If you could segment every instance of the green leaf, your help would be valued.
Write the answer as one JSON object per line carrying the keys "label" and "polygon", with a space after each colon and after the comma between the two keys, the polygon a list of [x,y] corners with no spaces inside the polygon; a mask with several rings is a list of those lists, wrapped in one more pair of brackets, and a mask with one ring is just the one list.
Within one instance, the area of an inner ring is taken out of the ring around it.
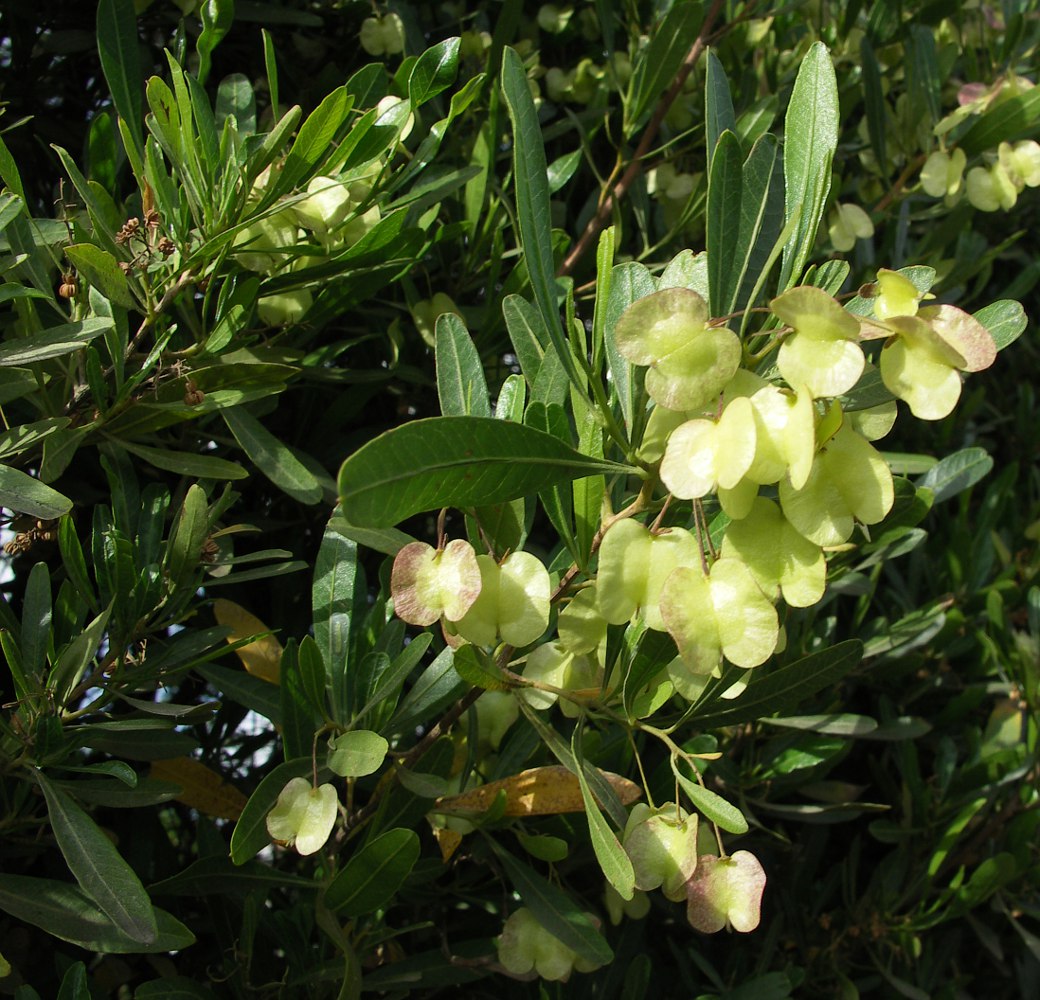
{"label": "green leaf", "polygon": [[1028,320],[1021,303],[1013,300],[999,300],[981,309],[973,314],[975,319],[988,329],[999,351],[1013,343],[1025,331]]}
{"label": "green leaf", "polygon": [[516,835],[522,846],[527,853],[540,860],[550,862],[558,862],[563,860],[569,855],[569,846],[567,841],[558,837],[546,835],[534,835],[525,833],[517,828]]}
{"label": "green leaf", "polygon": [[202,30],[196,42],[196,50],[199,61],[197,77],[199,85],[205,84],[210,69],[212,52],[231,28],[234,18],[234,0],[203,0],[198,11],[202,24]]}
{"label": "green leaf", "polygon": [[298,646],[295,639],[289,638],[281,654],[278,687],[280,699],[281,733],[284,759],[289,760],[308,756],[312,753],[314,732],[317,727],[316,715],[305,694],[299,667]]}
{"label": "green leaf", "polygon": [[218,318],[209,335],[205,345],[205,352],[216,354],[229,344],[247,325],[258,297],[259,279],[253,276],[235,275],[225,283],[221,291],[217,312]]}
{"label": "green leaf", "polygon": [[329,742],[329,752],[327,758],[327,765],[332,772],[343,777],[360,777],[374,773],[381,767],[389,748],[388,741],[377,733],[365,730],[353,730],[341,734]]}
{"label": "green leaf", "polygon": [[514,294],[505,296],[502,302],[502,311],[512,345],[523,374],[529,384],[534,385],[547,350],[552,351],[546,329],[537,310],[522,296]]}
{"label": "green leaf", "polygon": [[[234,118],[239,134],[250,135],[256,131],[256,103],[252,85],[248,77],[241,73],[233,73],[221,80],[218,90],[214,111],[216,125],[222,129],[227,118]],[[265,41],[270,39],[265,32]]]}
{"label": "green leaf", "polygon": [[931,27],[920,24],[910,24],[908,52],[904,63],[908,87],[907,97],[916,114],[925,116],[925,123],[929,131],[940,118],[940,92],[942,83],[937,58],[935,36]]}
{"label": "green leaf", "polygon": [[162,470],[197,479],[232,480],[247,478],[250,473],[240,464],[213,456],[202,454],[176,451],[148,446],[122,439],[118,442],[120,447],[144,460],[154,467]]}
{"label": "green leaf", "polygon": [[389,734],[405,732],[426,721],[460,697],[468,688],[454,667],[452,650],[447,646],[425,669],[382,731]]}
{"label": "green leaf", "polygon": [[560,762],[572,773],[577,774],[579,767],[583,770],[585,779],[600,805],[606,810],[617,827],[623,828],[627,820],[627,812],[615,790],[600,770],[594,767],[586,761],[578,761],[567,742],[532,709],[525,702],[521,702],[520,706],[531,725],[541,740]]}
{"label": "green leaf", "polygon": [[933,503],[939,503],[949,499],[968,489],[989,474],[993,467],[993,459],[982,447],[970,447],[947,455],[927,472],[915,481],[915,487],[928,489],[933,492]]}
{"label": "green leaf", "polygon": [[351,523],[364,527],[389,527],[416,513],[447,506],[464,507],[486,505],[533,494],[555,484],[598,473],[632,473],[629,467],[584,456],[550,434],[506,421],[476,417],[443,417],[417,420],[388,431],[362,447],[345,461],[339,473],[339,489],[344,514]]}
{"label": "green leaf", "polygon": [[107,318],[93,318],[83,321],[64,324],[24,338],[10,340],[0,347],[0,366],[20,366],[68,354],[81,349],[89,342],[112,327],[113,321]]}
{"label": "green leaf", "polygon": [[874,733],[878,728],[877,721],[868,716],[847,713],[804,716],[793,716],[773,718],[764,718],[760,720],[765,724],[787,729],[804,730],[824,734],[855,737]]}
{"label": "green leaf", "polygon": [[64,253],[87,283],[93,286],[113,304],[128,309],[133,309],[136,305],[126,276],[119,267],[115,258],[108,252],[92,244],[85,243],[67,246]]}
{"label": "green leaf", "polygon": [[0,873],[0,908],[18,919],[42,929],[48,934],[88,950],[104,953],[156,953],[178,951],[190,946],[196,940],[191,931],[167,912],[157,908],[153,910],[158,931],[151,943],[143,943],[130,937],[117,928],[98,907],[94,900],[73,885],[48,879]]}
{"label": "green leaf", "polygon": [[338,718],[346,719],[350,704],[350,691],[347,674],[351,656],[351,628],[356,604],[364,595],[364,579],[357,555],[357,544],[337,530],[335,514],[325,529],[315,565],[311,594],[314,638],[324,664],[325,672],[331,681],[333,709]]}
{"label": "green leaf", "polygon": [[22,670],[34,687],[39,688],[43,679],[48,644],[51,638],[51,623],[53,612],[50,573],[45,563],[37,562],[28,575],[23,603],[20,644]]}
{"label": "green leaf", "polygon": [[263,716],[276,725],[282,723],[282,713],[279,687],[243,671],[214,664],[208,664],[204,666],[196,666],[195,670],[225,696],[238,704]]}
{"label": "green leaf", "polygon": [[312,710],[320,714],[327,713],[326,694],[327,674],[323,656],[314,638],[308,634],[301,640],[298,656],[298,664],[303,692]]}
{"label": "green leaf", "polygon": [[707,58],[705,88],[705,146],[707,153],[707,167],[710,175],[715,154],[722,135],[727,131],[736,133],[736,120],[729,83],[725,70],[714,50],[708,49]]}
{"label": "green leaf", "polygon": [[24,189],[16,162],[0,136],[0,178],[11,191],[24,202],[25,198]]}
{"label": "green leaf", "polygon": [[747,822],[741,811],[720,796],[683,775],[678,766],[677,758],[673,756],[670,761],[672,770],[678,782],[692,803],[703,816],[723,829],[736,835],[746,833],[748,829]]}
{"label": "green leaf", "polygon": [[610,964],[614,956],[610,947],[588,917],[568,894],[539,875],[532,869],[509,854],[494,839],[489,842],[512,884],[540,924],[562,943],[596,966]]}
{"label": "green leaf", "polygon": [[242,865],[254,858],[256,854],[270,843],[270,837],[267,831],[266,822],[267,815],[273,807],[280,793],[290,779],[297,777],[310,777],[314,764],[309,756],[282,763],[264,777],[245,805],[232,833],[230,855],[234,864]]}
{"label": "green leaf", "polygon": [[48,678],[48,685],[59,704],[63,705],[65,700],[82,678],[98,651],[112,608],[110,604],[71,640],[60,652]]}
{"label": "green leaf", "polygon": [[240,406],[220,411],[222,416],[237,441],[257,468],[280,489],[298,502],[309,505],[318,503],[323,495],[320,483],[284,443],[272,434],[254,417]]}
{"label": "green leaf", "polygon": [[445,312],[437,318],[435,331],[436,343],[436,372],[438,395],[442,414],[446,416],[464,416],[491,417],[491,412],[483,366],[478,352],[461,318],[455,313]]}
{"label": "green leaf", "polygon": [[403,685],[425,653],[433,639],[432,633],[422,631],[395,657],[388,668],[377,677],[375,690],[371,692],[366,702],[356,714],[355,721],[359,721],[371,711],[385,702],[389,701],[395,704]]}
{"label": "green leaf", "polygon": [[887,133],[886,110],[880,65],[869,37],[864,35],[860,43],[860,62],[862,69],[865,113],[869,138],[876,162],[879,166],[888,163],[887,150]]}
{"label": "green leaf", "polygon": [[455,668],[464,681],[473,686],[488,690],[501,691],[509,689],[510,685],[503,677],[488,654],[484,650],[467,643],[455,651],[454,658]]}
{"label": "green leaf", "polygon": [[985,111],[960,140],[959,145],[969,157],[996,147],[1002,142],[1024,137],[1031,133],[1040,117],[1040,91],[1036,87],[1002,101]]}
{"label": "green leaf", "polygon": [[408,99],[413,110],[430,100],[451,85],[457,74],[461,39],[453,36],[433,46],[420,55],[413,65],[408,81]]}
{"label": "green leaf", "polygon": [[324,902],[329,909],[345,918],[356,918],[383,908],[391,902],[418,860],[420,849],[418,836],[413,830],[397,828],[387,831],[374,838],[350,859],[326,890]]}
{"label": "green leaf", "polygon": [[796,284],[811,253],[818,226],[822,217],[831,181],[831,163],[836,147],[839,128],[839,115],[837,82],[829,54],[823,42],[815,42],[801,62],[785,120],[784,147],[785,217],[788,222],[800,211],[797,224],[784,246],[778,291],[782,292]]}
{"label": "green leaf", "polygon": [[193,484],[187,491],[183,504],[171,532],[166,551],[166,568],[172,583],[176,585],[185,583],[198,572],[202,549],[208,530],[208,509],[205,491],[197,484]]}
{"label": "green leaf", "polygon": [[616,343],[616,329],[619,318],[633,302],[657,291],[657,284],[647,268],[636,262],[627,262],[615,266],[612,271],[612,277],[606,312],[604,332],[604,344],[611,381],[619,402],[626,429],[632,430],[635,417],[634,402],[636,387],[634,380],[634,368],[618,351]]}
{"label": "green leaf", "polygon": [[195,981],[186,977],[175,975],[149,981],[140,984],[134,991],[134,1000],[217,1000],[215,994]]}
{"label": "green leaf", "polygon": [[834,686],[860,663],[864,645],[858,640],[848,640],[809,655],[798,661],[759,677],[753,673],[746,691],[734,701],[712,710],[720,701],[719,694],[728,686],[725,679],[714,688],[714,696],[709,696],[692,717],[699,729],[714,729],[789,711],[802,701],[820,691]]}
{"label": "green leaf", "polygon": [[239,893],[245,894],[254,890],[279,887],[299,889],[305,891],[318,889],[320,884],[313,880],[288,873],[257,861],[249,861],[240,866],[233,865],[227,857],[205,857],[195,861],[179,873],[149,886],[149,892],[153,895],[191,896],[218,895]]}
{"label": "green leaf", "polygon": [[643,124],[643,119],[664,91],[671,86],[697,36],[704,18],[704,5],[699,3],[675,3],[653,31],[649,44],[640,49],[636,57],[624,110],[624,132],[628,137]]}
{"label": "green leaf", "polygon": [[[623,899],[632,900],[634,893],[634,870],[631,860],[607,822],[596,800],[592,794],[582,765],[576,772],[584,804],[594,852],[605,877]],[[571,749],[576,761],[582,761],[580,746],[581,725],[575,727],[572,736]]]}
{"label": "green leaf", "polygon": [[88,985],[85,965],[81,962],[75,962],[67,971],[62,980],[58,995],[57,1000],[91,1000],[91,995]]}
{"label": "green leaf", "polygon": [[303,123],[287,156],[279,180],[265,202],[273,202],[274,198],[291,190],[314,173],[319,166],[334,150],[333,141],[348,116],[352,102],[344,85],[327,95]]}
{"label": "green leaf", "polygon": [[112,842],[73,800],[49,781],[40,771],[36,776],[46,800],[51,828],[59,847],[79,885],[123,933],[134,940],[146,944],[154,943],[158,936],[157,921],[147,894],[137,876],[121,856]]}
{"label": "green leaf", "polygon": [[722,304],[726,314],[754,305],[752,298],[764,273],[768,271],[770,258],[784,222],[783,180],[777,140],[768,133],[756,141],[742,168],[742,184],[741,207],[738,233],[734,246],[730,252],[735,259],[734,271],[740,274],[732,286],[726,285],[733,292],[727,306],[725,297]]}
{"label": "green leaf", "polygon": [[708,256],[709,286],[709,304],[712,315],[726,315],[732,311],[735,299],[743,278],[741,267],[741,249],[738,243],[742,204],[742,159],[739,141],[734,132],[726,131],[720,136],[712,157],[708,186],[706,216],[706,241]]}
{"label": "green leaf", "polygon": [[568,376],[576,389],[584,395],[585,382],[563,333],[557,302],[553,259],[547,166],[541,130],[522,61],[514,49],[507,47],[503,53],[501,84],[513,128],[514,150],[514,181],[520,240],[535,300],[544,325]]}
{"label": "green leaf", "polygon": [[96,26],[98,49],[102,68],[117,112],[129,129],[139,155],[143,149],[142,119],[143,115],[142,82],[136,14],[132,0],[98,0]]}
{"label": "green leaf", "polygon": [[54,519],[68,513],[73,507],[72,501],[57,491],[19,470],[0,464],[0,506],[46,520]]}

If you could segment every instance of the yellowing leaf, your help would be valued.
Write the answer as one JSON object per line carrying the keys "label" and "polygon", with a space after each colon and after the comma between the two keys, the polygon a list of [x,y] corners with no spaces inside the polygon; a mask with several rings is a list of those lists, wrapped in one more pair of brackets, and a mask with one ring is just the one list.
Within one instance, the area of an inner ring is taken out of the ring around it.
{"label": "yellowing leaf", "polygon": [[[235,650],[247,672],[254,676],[274,684],[280,684],[280,666],[283,649],[279,641],[272,635],[268,634]],[[214,616],[219,624],[231,628],[232,632],[227,637],[228,642],[232,643],[260,633],[270,633],[270,629],[260,620],[238,604],[225,599],[217,599],[213,605]]]}
{"label": "yellowing leaf", "polygon": [[[436,811],[453,810],[470,810],[481,813],[491,807],[500,791],[505,790],[506,800],[503,816],[549,815],[571,812],[583,812],[585,807],[578,778],[561,764],[533,768],[457,795],[442,797],[435,802]],[[641,791],[634,782],[610,772],[601,772],[614,789],[623,804],[629,804],[640,797]]]}
{"label": "yellowing leaf", "polygon": [[461,844],[463,838],[462,834],[454,830],[444,827],[434,827],[433,832],[439,848],[444,863],[448,862]]}
{"label": "yellowing leaf", "polygon": [[176,796],[176,800],[210,816],[232,820],[238,820],[247,801],[247,797],[232,785],[224,780],[222,776],[199,761],[186,757],[153,761],[150,772],[152,778],[180,785],[182,791]]}

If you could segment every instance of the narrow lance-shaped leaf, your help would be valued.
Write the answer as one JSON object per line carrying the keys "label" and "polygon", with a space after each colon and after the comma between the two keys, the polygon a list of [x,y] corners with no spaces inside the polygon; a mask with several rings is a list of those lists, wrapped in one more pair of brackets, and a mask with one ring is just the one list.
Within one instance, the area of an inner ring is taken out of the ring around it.
{"label": "narrow lance-shaped leaf", "polygon": [[[313,762],[309,756],[281,763],[263,779],[250,797],[233,831],[231,841],[231,860],[238,866],[250,860],[271,841],[266,825],[267,815],[274,806],[281,792],[291,778],[310,776],[313,768]],[[319,781],[322,775],[319,771]]]}
{"label": "narrow lance-shaped leaf", "polygon": [[413,109],[430,100],[451,85],[457,75],[461,38],[451,37],[433,46],[421,54],[415,62],[408,79],[408,97]]}
{"label": "narrow lance-shaped leaf", "polygon": [[762,677],[753,677],[746,690],[737,700],[719,707],[719,695],[726,687],[725,678],[714,689],[701,710],[695,711],[694,718],[698,727],[704,730],[733,725],[774,712],[786,713],[817,692],[834,686],[859,664],[863,653],[863,644],[857,640],[849,640],[812,654]]}
{"label": "narrow lance-shaped leaf", "polygon": [[242,407],[235,407],[221,411],[223,418],[237,441],[258,469],[285,493],[304,504],[315,504],[321,499],[322,489],[314,475],[300,462],[287,445],[270,432],[254,417]]}
{"label": "narrow lance-shaped leaf", "polygon": [[720,136],[712,157],[708,185],[706,219],[706,239],[708,255],[709,290],[709,305],[713,315],[725,315],[731,311],[735,291],[742,279],[740,255],[733,252],[737,245],[741,220],[741,204],[743,183],[739,140],[733,132],[727,131]]}
{"label": "narrow lance-shaped leaf", "polygon": [[48,934],[92,952],[141,954],[178,951],[194,944],[195,938],[189,929],[167,912],[156,908],[157,935],[151,943],[146,944],[127,935],[111,922],[92,899],[73,884],[56,880],[0,873],[0,908],[20,920],[45,930]]}
{"label": "narrow lance-shaped leaf", "polygon": [[323,661],[326,674],[331,682],[334,712],[339,717],[346,718],[350,694],[347,675],[351,652],[351,632],[355,603],[364,593],[363,576],[357,557],[357,543],[336,530],[334,518],[326,528],[317,557],[312,587],[312,608],[314,627],[314,639]]}
{"label": "narrow lance-shaped leaf", "polygon": [[769,259],[784,224],[784,185],[778,143],[774,136],[767,134],[756,141],[742,168],[743,185],[738,243],[734,255],[740,263],[735,268],[741,278],[732,286],[733,297],[722,305],[726,314],[752,306],[754,290],[760,278],[769,266]]}
{"label": "narrow lance-shaped leaf", "polygon": [[[631,900],[634,894],[635,878],[632,862],[615,834],[606,821],[600,808],[591,792],[582,767],[578,767],[576,771],[584,804],[594,851],[600,867],[608,881],[623,899]],[[572,737],[571,748],[576,760],[581,760],[580,739],[581,725],[575,727]]]}
{"label": "narrow lance-shaped leaf", "polygon": [[720,138],[727,131],[736,133],[736,120],[729,83],[723,65],[713,50],[709,50],[707,54],[705,90],[705,118],[707,165],[710,173]]}
{"label": "narrow lance-shaped leaf", "polygon": [[786,217],[789,221],[799,209],[801,213],[796,227],[784,247],[778,291],[782,292],[796,283],[811,252],[830,186],[830,168],[837,142],[839,117],[837,82],[829,54],[822,42],[815,42],[800,65],[785,121],[784,161]]}
{"label": "narrow lance-shaped leaf", "polygon": [[46,520],[54,519],[68,513],[73,507],[72,501],[52,488],[21,471],[4,465],[0,465],[0,506]]}
{"label": "narrow lance-shaped leaf", "polygon": [[648,45],[640,50],[629,85],[628,99],[625,103],[624,131],[628,137],[642,125],[643,119],[661,95],[673,82],[696,38],[704,17],[704,5],[697,3],[675,3],[656,27]]}
{"label": "narrow lance-shaped leaf", "polygon": [[346,918],[358,917],[381,908],[390,902],[414,866],[420,854],[419,839],[413,830],[397,828],[386,831],[372,840],[349,860],[327,889],[324,902],[332,911]]}
{"label": "narrow lance-shaped leaf", "polygon": [[81,887],[122,931],[135,940],[147,944],[155,941],[158,935],[156,917],[147,894],[140,881],[109,839],[86,813],[67,795],[51,783],[41,772],[36,776],[46,800],[51,828],[68,865]]}
{"label": "narrow lance-shaped leaf", "polygon": [[42,679],[53,613],[50,574],[46,563],[38,562],[32,568],[26,585],[23,608],[20,649],[23,670],[34,686]]}
{"label": "narrow lance-shaped leaf", "polygon": [[419,420],[400,426],[372,440],[344,462],[339,474],[339,489],[344,514],[351,523],[363,527],[388,527],[415,513],[447,506],[465,507],[496,503],[532,494],[555,484],[598,473],[632,473],[632,468],[583,455],[551,435],[532,428],[492,418],[466,417],[444,417]]}
{"label": "narrow lance-shaped leaf", "polygon": [[612,962],[613,953],[606,941],[593,926],[588,917],[567,894],[508,853],[492,840],[491,845],[514,887],[540,924],[562,943],[596,966]]}
{"label": "narrow lance-shaped leaf", "polygon": [[65,254],[74,265],[82,277],[91,285],[95,287],[113,304],[128,309],[134,308],[135,304],[126,275],[120,269],[115,258],[105,250],[90,244],[84,243],[65,247]]}
{"label": "narrow lance-shaped leaf", "polygon": [[438,393],[442,414],[446,416],[466,416],[491,417],[491,412],[483,366],[478,352],[461,318],[455,313],[448,312],[440,315],[436,323],[436,373]]}
{"label": "narrow lance-shaped leaf", "polygon": [[98,47],[102,68],[118,114],[128,127],[138,153],[143,149],[141,74],[137,29],[137,15],[132,0],[99,0],[96,23]]}
{"label": "narrow lance-shaped leaf", "polygon": [[583,395],[585,382],[563,333],[556,297],[551,236],[547,166],[540,126],[521,59],[513,49],[507,47],[503,54],[501,85],[513,127],[515,190],[521,242],[534,296],[549,336],[572,383]]}
{"label": "narrow lance-shaped leaf", "polygon": [[71,353],[81,349],[92,340],[112,327],[113,321],[107,318],[93,318],[87,320],[65,324],[28,337],[7,341],[0,349],[0,366],[21,366]]}
{"label": "narrow lance-shaped leaf", "polygon": [[716,793],[683,775],[678,767],[677,758],[673,756],[671,760],[672,772],[692,803],[704,817],[728,832],[738,835],[748,832],[748,823],[740,811]]}
{"label": "narrow lance-shaped leaf", "polygon": [[196,49],[199,59],[197,77],[199,84],[204,84],[210,69],[212,52],[230,29],[234,19],[234,0],[206,0],[199,6],[199,13],[202,23],[202,31],[196,43]]}

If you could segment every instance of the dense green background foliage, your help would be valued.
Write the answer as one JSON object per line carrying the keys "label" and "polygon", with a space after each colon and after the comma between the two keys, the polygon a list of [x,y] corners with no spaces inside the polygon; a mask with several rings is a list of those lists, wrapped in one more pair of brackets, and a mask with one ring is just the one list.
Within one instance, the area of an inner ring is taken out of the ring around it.
{"label": "dense green background foliage", "polygon": [[[769,878],[756,931],[709,936],[691,929],[683,908],[655,894],[645,917],[611,923],[603,889],[620,802],[600,785],[579,795],[579,812],[515,818],[498,799],[445,862],[429,818],[431,798],[569,756],[639,781],[634,745],[657,802],[676,795],[668,754],[646,732],[525,714],[494,753],[473,700],[502,681],[490,657],[451,652],[438,628],[417,631],[387,612],[392,556],[410,539],[438,542],[440,505],[473,510],[498,552],[522,546],[560,575],[594,561],[604,476],[616,511],[640,490],[617,472],[634,406],[607,329],[663,275],[710,292],[714,315],[758,331],[766,301],[789,284],[812,283],[850,296],[882,268],[932,267],[937,298],[971,312],[1007,299],[1038,315],[1040,195],[1027,185],[1009,208],[981,212],[962,190],[937,198],[921,188],[920,172],[940,143],[965,150],[968,170],[999,166],[998,146],[1040,136],[1036,3],[963,8],[923,3],[691,3],[462,4],[103,0],[97,5],[9,4],[0,18],[0,417],[0,498],[6,525],[0,645],[0,994],[183,997],[418,995],[636,997],[648,994],[741,998],[1034,996],[1040,988],[1037,772],[1040,640],[1037,336],[1011,305],[987,314],[1002,351],[993,367],[967,379],[956,411],[940,422],[901,419],[882,445],[899,482],[895,512],[833,557],[824,601],[786,616],[787,644],[734,702],[706,701],[670,735],[688,752],[722,751],[706,768],[704,810],[749,833],[725,841],[757,855]],[[494,941],[520,900],[585,957],[614,960],[561,984],[506,977]],[[264,819],[288,779],[335,780],[344,812],[327,849],[308,857],[271,845]],[[483,448],[504,461],[486,495],[435,462]],[[367,18],[390,11],[401,19],[404,51],[369,55],[358,42]],[[610,643],[634,642],[644,681],[675,652],[664,632],[625,640],[617,626]],[[341,177],[349,196],[308,217],[307,185],[316,177]],[[845,247],[837,205],[862,206],[873,230]],[[448,534],[480,541],[475,518],[451,511]],[[811,205],[786,233],[800,182]],[[342,722],[390,741],[346,741]],[[746,240],[749,207],[761,208],[757,238]],[[597,378],[581,401],[586,353]],[[417,423],[445,413],[474,424]],[[833,65],[837,106],[824,100]]]}

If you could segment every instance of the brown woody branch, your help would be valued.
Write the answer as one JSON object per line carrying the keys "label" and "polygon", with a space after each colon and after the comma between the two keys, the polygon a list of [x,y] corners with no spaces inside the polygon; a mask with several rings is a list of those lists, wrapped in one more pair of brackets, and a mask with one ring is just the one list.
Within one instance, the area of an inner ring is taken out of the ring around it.
{"label": "brown woody branch", "polygon": [[723,0],[714,0],[697,37],[682,64],[672,85],[659,102],[642,136],[631,161],[621,178],[606,193],[595,216],[590,220],[578,241],[559,267],[557,277],[570,274],[607,224],[616,206],[624,197],[628,190],[642,171],[644,160],[649,152],[667,112],[681,91],[686,80],[703,51],[712,32],[714,24],[723,6]]}

